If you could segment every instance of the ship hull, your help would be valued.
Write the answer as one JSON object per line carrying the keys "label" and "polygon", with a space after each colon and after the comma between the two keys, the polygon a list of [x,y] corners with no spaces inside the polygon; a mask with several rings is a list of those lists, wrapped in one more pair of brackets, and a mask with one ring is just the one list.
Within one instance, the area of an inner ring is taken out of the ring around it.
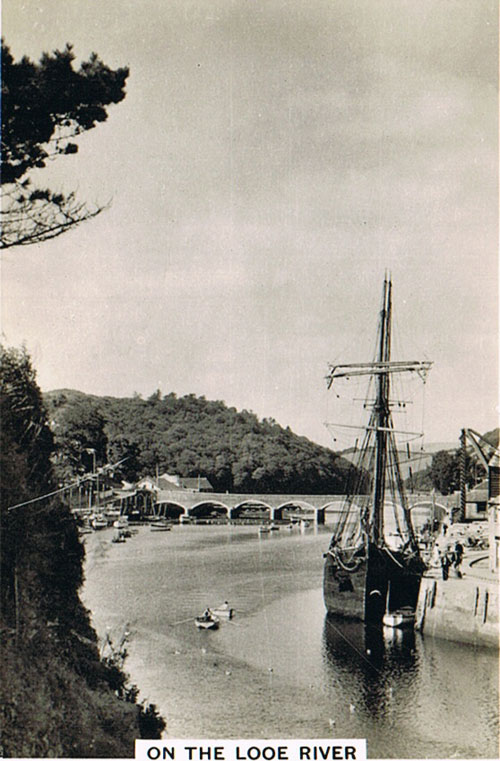
{"label": "ship hull", "polygon": [[330,553],[326,554],[323,582],[323,593],[325,605],[328,612],[347,618],[357,619],[372,624],[380,624],[385,613],[405,606],[416,607],[421,577],[423,570],[419,561],[409,559],[399,552],[389,552],[369,542],[364,558],[358,558],[356,570],[348,570]]}

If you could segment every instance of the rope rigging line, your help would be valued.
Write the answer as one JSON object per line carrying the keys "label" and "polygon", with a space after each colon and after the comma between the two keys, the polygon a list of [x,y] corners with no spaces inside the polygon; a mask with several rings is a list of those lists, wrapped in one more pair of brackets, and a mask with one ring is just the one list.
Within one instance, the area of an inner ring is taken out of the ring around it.
{"label": "rope rigging line", "polygon": [[358,569],[361,564],[362,560],[361,558],[354,560],[352,566],[347,565],[341,558],[339,553],[335,553],[334,551],[329,550],[329,553],[331,556],[345,572],[349,573],[353,573]]}
{"label": "rope rigging line", "polygon": [[[352,479],[349,479],[349,495],[344,502],[342,511],[334,533],[335,540],[339,540],[344,533],[350,514],[351,516],[355,498],[360,496],[361,488],[365,474],[364,470],[369,470],[370,462],[367,467],[366,459],[371,460],[372,456],[369,447],[372,431],[365,430],[362,444],[358,452],[360,452],[353,463],[354,468],[351,472]],[[356,509],[360,510],[359,505]]]}
{"label": "rope rigging line", "polygon": [[394,563],[396,563],[400,568],[404,570],[405,566],[396,559],[391,551],[387,546],[388,545],[384,545],[383,550],[390,556]]}
{"label": "rope rigging line", "polygon": [[362,658],[379,674],[383,674],[383,671],[376,666],[368,659],[364,653],[355,646],[349,638],[344,635],[342,631],[331,622],[328,617],[326,619],[327,625],[336,631],[358,655]]}
{"label": "rope rigging line", "polygon": [[401,526],[401,521],[398,509],[398,498],[401,502],[401,505],[405,513],[406,508],[399,467],[399,463],[397,455],[396,445],[392,437],[390,437],[389,456],[391,467],[391,473],[394,475],[391,479],[391,491],[393,506],[393,513],[399,535],[403,537],[405,533],[405,527]]}

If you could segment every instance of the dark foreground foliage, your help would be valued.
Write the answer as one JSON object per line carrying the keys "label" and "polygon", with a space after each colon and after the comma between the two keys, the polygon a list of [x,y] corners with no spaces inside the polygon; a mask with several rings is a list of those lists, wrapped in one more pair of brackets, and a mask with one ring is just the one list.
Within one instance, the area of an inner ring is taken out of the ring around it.
{"label": "dark foreground foliage", "polygon": [[56,490],[50,463],[53,441],[42,399],[29,358],[25,352],[1,349],[0,396],[1,439],[0,456],[1,475],[0,490],[1,565],[0,590],[2,657],[0,726],[2,731],[0,754],[5,757],[133,757],[135,737],[158,738],[166,725],[153,706],[138,705],[136,688],[128,685],[125,673],[116,664],[100,660],[96,635],[78,595],[82,579],[83,548],[80,543],[74,519],[57,495],[12,509],[16,505]]}
{"label": "dark foreground foliage", "polygon": [[51,159],[74,154],[79,150],[75,141],[80,135],[106,120],[108,107],[124,99],[128,68],[111,69],[102,62],[94,52],[78,69],[74,67],[75,57],[70,44],[63,50],[43,54],[39,62],[33,62],[26,56],[15,62],[7,44],[2,39],[1,52],[2,101],[1,118],[1,175],[2,195],[0,248],[39,243],[58,236],[100,213],[104,207],[100,206],[89,207],[72,192],[68,194],[32,186],[30,175],[33,170],[44,168]]}

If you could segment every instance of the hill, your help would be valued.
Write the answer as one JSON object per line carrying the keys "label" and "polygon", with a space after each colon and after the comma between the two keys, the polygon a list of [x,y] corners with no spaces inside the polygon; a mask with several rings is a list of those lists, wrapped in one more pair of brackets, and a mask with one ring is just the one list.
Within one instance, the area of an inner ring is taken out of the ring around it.
{"label": "hill", "polygon": [[173,393],[162,396],[158,391],[146,400],[138,396],[123,398],[93,396],[74,390],[62,389],[44,394],[57,449],[55,462],[60,478],[92,469],[94,456],[97,465],[122,461],[119,474],[128,481],[135,481],[143,476],[163,472],[175,473],[183,477],[206,476],[217,492],[265,493],[340,493],[344,490],[347,477],[352,470],[350,462],[325,447],[316,444],[269,419],[259,420],[254,413],[225,406],[223,401],[210,401],[192,394],[179,398]]}

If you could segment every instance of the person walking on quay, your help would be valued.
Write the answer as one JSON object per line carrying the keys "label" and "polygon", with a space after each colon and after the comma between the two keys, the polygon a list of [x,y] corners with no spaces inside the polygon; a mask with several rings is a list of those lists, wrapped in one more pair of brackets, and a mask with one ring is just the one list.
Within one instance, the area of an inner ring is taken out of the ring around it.
{"label": "person walking on quay", "polygon": [[456,541],[453,553],[453,562],[454,572],[457,578],[462,578],[462,574],[460,568],[462,562],[464,551],[463,546],[460,541]]}
{"label": "person walking on quay", "polygon": [[452,562],[450,557],[450,553],[446,550],[441,556],[441,564],[442,576],[443,580],[447,580],[449,576],[449,569]]}

